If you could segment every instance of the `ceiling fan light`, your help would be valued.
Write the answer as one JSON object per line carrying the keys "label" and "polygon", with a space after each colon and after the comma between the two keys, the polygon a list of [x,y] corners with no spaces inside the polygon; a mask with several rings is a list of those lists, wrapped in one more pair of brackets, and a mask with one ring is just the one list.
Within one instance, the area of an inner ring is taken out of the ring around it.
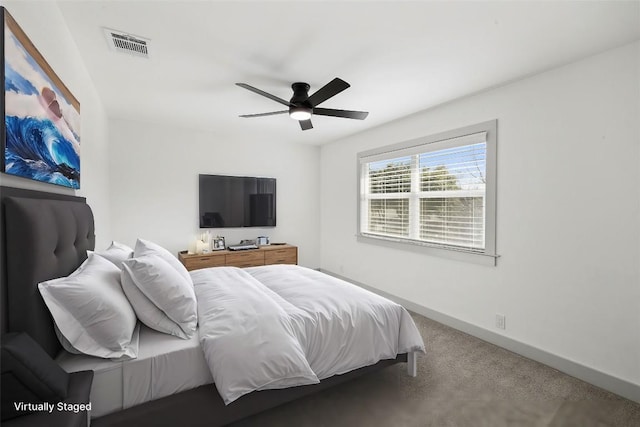
{"label": "ceiling fan light", "polygon": [[309,120],[311,117],[311,110],[310,108],[300,107],[291,107],[289,111],[290,116],[292,119],[300,121],[301,120]]}

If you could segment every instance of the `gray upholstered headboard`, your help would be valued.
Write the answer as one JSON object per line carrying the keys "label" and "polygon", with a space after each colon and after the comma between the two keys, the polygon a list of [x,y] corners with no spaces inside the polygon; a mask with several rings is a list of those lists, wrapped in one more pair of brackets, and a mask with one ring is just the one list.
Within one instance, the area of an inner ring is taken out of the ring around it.
{"label": "gray upholstered headboard", "polygon": [[7,197],[3,195],[4,219],[4,238],[6,305],[8,326],[4,328],[9,331],[25,331],[44,348],[53,358],[61,348],[54,331],[52,318],[40,295],[37,286],[39,282],[68,275],[76,269],[87,257],[86,250],[93,250],[95,245],[94,220],[90,207],[82,201],[74,201],[16,197]]}

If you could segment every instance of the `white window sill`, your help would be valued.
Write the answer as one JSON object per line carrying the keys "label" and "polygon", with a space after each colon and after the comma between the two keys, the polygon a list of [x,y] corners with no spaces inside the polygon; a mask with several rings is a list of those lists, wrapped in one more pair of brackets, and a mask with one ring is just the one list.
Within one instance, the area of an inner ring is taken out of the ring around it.
{"label": "white window sill", "polygon": [[487,266],[495,266],[499,255],[482,253],[457,249],[430,245],[425,243],[410,241],[401,241],[391,238],[386,238],[382,236],[363,234],[356,234],[358,242],[383,246],[395,249],[406,250],[418,253],[422,253],[428,255],[437,256],[449,259],[477,264]]}

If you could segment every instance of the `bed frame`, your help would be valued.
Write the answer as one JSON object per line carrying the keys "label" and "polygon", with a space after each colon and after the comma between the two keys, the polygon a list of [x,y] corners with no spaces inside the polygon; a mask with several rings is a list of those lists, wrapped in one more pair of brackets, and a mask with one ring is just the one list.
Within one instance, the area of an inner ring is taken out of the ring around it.
{"label": "bed frame", "polygon": [[[5,187],[1,187],[0,225],[2,238],[0,244],[1,283],[0,302],[1,313],[0,324],[3,332],[27,332],[53,359],[62,350],[54,332],[52,319],[37,289],[37,284],[42,281],[67,275],[74,271],[87,257],[86,252],[95,248],[94,220],[92,212],[85,199],[80,197]],[[210,384],[136,406],[91,420],[93,427],[118,426],[168,426],[183,425],[187,414],[190,426],[221,426],[304,396],[399,362],[408,362],[409,375],[415,376],[416,366],[414,354],[400,354],[396,359],[384,360],[372,365],[326,379],[317,384],[284,389],[253,392],[225,406],[214,385]]]}

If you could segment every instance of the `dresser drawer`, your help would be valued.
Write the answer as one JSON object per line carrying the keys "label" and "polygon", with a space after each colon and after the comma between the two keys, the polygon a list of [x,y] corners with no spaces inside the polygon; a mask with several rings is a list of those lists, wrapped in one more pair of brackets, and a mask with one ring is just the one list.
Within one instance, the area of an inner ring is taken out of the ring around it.
{"label": "dresser drawer", "polygon": [[282,249],[276,249],[265,251],[265,265],[274,264],[297,264],[297,248],[284,248]]}
{"label": "dresser drawer", "polygon": [[210,256],[193,257],[190,257],[185,260],[185,266],[189,271],[192,270],[206,268],[210,267],[225,266],[225,255],[215,256]]}
{"label": "dresser drawer", "polygon": [[265,261],[265,256],[263,251],[254,251],[250,250],[241,252],[228,254],[226,256],[226,266],[244,267],[248,267],[264,265]]}

